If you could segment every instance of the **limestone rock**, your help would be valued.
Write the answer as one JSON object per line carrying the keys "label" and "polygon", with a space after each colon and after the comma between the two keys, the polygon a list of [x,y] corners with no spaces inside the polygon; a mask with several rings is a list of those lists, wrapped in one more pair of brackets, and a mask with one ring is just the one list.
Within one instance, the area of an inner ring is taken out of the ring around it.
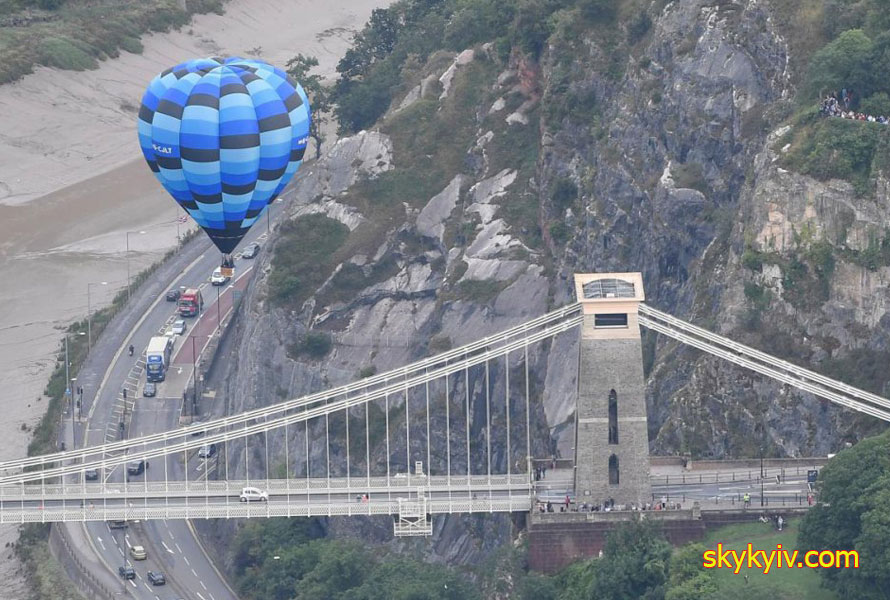
{"label": "limestone rock", "polygon": [[453,211],[457,204],[463,179],[463,175],[456,175],[444,190],[432,198],[423,209],[417,218],[416,225],[417,231],[422,235],[442,241],[445,228],[445,222]]}

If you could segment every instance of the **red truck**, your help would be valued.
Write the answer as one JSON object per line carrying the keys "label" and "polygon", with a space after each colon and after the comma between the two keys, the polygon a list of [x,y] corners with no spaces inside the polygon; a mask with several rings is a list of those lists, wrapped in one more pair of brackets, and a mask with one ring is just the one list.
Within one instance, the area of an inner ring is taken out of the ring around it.
{"label": "red truck", "polygon": [[203,300],[200,289],[191,288],[184,291],[179,300],[178,307],[180,316],[187,317],[197,316],[203,309]]}

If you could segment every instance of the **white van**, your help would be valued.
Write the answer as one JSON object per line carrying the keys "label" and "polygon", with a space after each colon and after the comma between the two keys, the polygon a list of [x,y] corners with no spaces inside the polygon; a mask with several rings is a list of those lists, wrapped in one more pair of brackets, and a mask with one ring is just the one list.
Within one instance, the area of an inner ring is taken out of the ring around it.
{"label": "white van", "polygon": [[211,285],[218,286],[226,284],[230,279],[229,277],[222,274],[221,267],[217,267],[213,272],[210,279]]}

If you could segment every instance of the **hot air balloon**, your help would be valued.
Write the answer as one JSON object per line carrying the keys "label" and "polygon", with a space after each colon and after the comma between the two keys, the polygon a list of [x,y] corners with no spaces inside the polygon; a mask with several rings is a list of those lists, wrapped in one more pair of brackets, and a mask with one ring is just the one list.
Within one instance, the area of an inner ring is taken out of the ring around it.
{"label": "hot air balloon", "polygon": [[151,81],[143,97],[138,119],[138,138],[146,161],[162,185],[181,207],[201,226],[223,255],[223,268],[230,277],[234,266],[230,254],[270,203],[274,201],[299,168],[307,145],[311,117],[308,99],[302,87],[282,70],[261,61],[234,57],[196,59],[179,64],[161,73]]}

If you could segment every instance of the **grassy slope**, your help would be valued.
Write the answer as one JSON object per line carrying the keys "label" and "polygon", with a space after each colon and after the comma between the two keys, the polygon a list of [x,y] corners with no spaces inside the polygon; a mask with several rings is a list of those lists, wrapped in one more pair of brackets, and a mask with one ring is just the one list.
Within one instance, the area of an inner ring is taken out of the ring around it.
{"label": "grassy slope", "polygon": [[95,68],[100,60],[118,56],[120,49],[139,54],[143,50],[139,37],[149,31],[166,31],[186,24],[192,14],[212,11],[221,12],[223,0],[186,0],[186,11],[181,8],[178,0],[68,0],[55,10],[39,9],[38,3],[27,0],[0,0],[0,84],[14,81],[31,72],[35,65],[45,65],[64,69],[81,70]]}
{"label": "grassy slope", "polygon": [[[817,571],[809,569],[774,569],[768,574],[763,574],[762,570],[756,568],[750,569],[743,567],[738,576],[728,569],[715,569],[715,578],[720,590],[716,598],[768,598],[772,600],[838,600],[838,596],[832,591],[822,588],[820,577]],[[797,546],[797,539],[800,520],[795,518],[781,533],[777,531],[769,524],[757,523],[747,523],[723,527],[708,533],[703,543],[710,549],[716,549],[718,543],[722,543],[724,549],[731,549],[740,552],[751,542],[756,550],[773,550],[780,544],[791,553]],[[744,577],[746,573],[749,577],[747,584]]]}

